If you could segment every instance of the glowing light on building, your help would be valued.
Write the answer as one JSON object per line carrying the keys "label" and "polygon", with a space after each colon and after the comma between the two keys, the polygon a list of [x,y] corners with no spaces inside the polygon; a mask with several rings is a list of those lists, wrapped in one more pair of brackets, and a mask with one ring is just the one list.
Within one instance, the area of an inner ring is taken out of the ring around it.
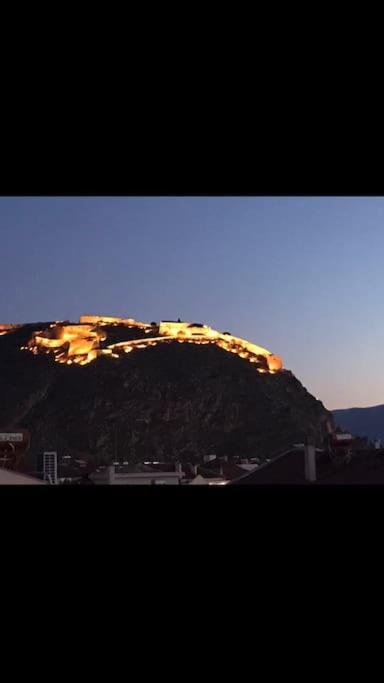
{"label": "glowing light on building", "polygon": [[[122,354],[155,346],[160,343],[184,342],[199,345],[213,344],[226,351],[237,355],[244,360],[258,365],[257,372],[274,374],[282,369],[282,359],[266,349],[241,338],[219,332],[208,326],[197,323],[162,321],[156,326],[138,322],[131,318],[126,319],[97,316],[81,316],[79,324],[68,324],[61,322],[50,326],[47,330],[34,333],[26,348],[33,353],[52,353],[56,362],[69,364],[86,365],[102,355],[118,359]],[[149,328],[157,331],[158,337],[145,337],[111,344],[104,348],[99,345],[109,339],[105,330],[107,326],[122,325],[131,328],[142,328],[147,333]]]}
{"label": "glowing light on building", "polygon": [[6,335],[7,334],[21,327],[21,325],[19,324],[0,324],[0,336]]}

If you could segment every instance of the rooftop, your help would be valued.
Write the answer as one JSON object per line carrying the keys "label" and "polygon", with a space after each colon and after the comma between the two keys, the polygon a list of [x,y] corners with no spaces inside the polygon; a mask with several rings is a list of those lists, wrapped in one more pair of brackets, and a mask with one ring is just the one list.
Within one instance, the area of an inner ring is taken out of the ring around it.
{"label": "rooftop", "polygon": [[[316,449],[316,481],[311,485],[328,484],[345,485],[368,484],[384,484],[384,449],[364,450],[354,450],[350,462],[336,463],[328,458],[327,452]],[[234,485],[307,484],[305,477],[304,449],[300,448],[292,448],[271,461],[259,467],[252,472],[245,474],[230,484]]]}
{"label": "rooftop", "polygon": [[10,470],[0,468],[0,485],[46,485],[46,482],[32,476],[24,474]]}
{"label": "rooftop", "polygon": [[244,470],[241,466],[231,462],[227,462],[219,458],[217,458],[208,462],[201,466],[198,466],[198,473],[202,475],[205,478],[222,476],[226,480],[231,481],[239,478],[244,474]]}

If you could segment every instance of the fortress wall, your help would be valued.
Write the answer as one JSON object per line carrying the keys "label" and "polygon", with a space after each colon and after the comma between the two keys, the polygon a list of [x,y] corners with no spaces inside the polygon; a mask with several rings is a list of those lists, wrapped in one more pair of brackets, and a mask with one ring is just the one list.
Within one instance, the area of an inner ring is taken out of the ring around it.
{"label": "fortress wall", "polygon": [[96,359],[101,354],[108,354],[119,358],[119,352],[129,352],[135,349],[143,349],[161,342],[173,341],[200,344],[214,343],[221,348],[253,363],[259,364],[260,356],[266,358],[269,372],[273,373],[282,369],[282,359],[264,348],[241,338],[219,332],[206,325],[199,326],[186,322],[161,321],[159,325],[159,336],[125,341],[109,345],[107,349],[101,350],[99,346],[99,341],[107,339],[106,333],[96,326],[103,321],[107,324],[122,324],[149,327],[132,319],[128,319],[94,316],[81,316],[79,324],[58,324],[43,332],[35,333],[28,344],[28,348],[36,354],[40,349],[45,350],[52,349],[56,360],[61,363],[67,362],[84,364]]}

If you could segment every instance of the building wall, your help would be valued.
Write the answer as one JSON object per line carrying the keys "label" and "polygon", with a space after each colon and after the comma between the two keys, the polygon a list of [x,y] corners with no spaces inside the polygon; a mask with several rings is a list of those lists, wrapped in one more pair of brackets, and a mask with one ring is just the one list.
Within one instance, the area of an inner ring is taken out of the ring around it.
{"label": "building wall", "polygon": [[91,475],[91,478],[95,484],[126,485],[151,485],[153,480],[161,481],[165,481],[167,485],[178,485],[183,476],[183,472],[159,472],[137,473],[116,473],[113,466],[111,466],[100,472],[96,472]]}
{"label": "building wall", "polygon": [[131,318],[124,318],[105,316],[90,316],[84,315],[80,317],[80,324],[86,323],[95,325],[96,324],[114,324],[130,326],[136,327],[143,327],[147,328],[151,326],[146,323],[141,322]]}
{"label": "building wall", "polygon": [[135,476],[137,477],[128,474],[126,475],[115,475],[113,482],[112,481],[113,485],[151,485],[153,480],[161,481],[165,481],[167,485],[178,485],[182,476],[176,473],[169,474],[160,472],[158,473],[150,473],[149,475]]}

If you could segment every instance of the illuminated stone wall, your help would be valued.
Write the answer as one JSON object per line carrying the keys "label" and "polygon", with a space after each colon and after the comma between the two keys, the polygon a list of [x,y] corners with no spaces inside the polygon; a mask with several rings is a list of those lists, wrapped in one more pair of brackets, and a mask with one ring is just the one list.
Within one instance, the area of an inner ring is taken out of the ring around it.
{"label": "illuminated stone wall", "polygon": [[102,316],[80,316],[80,324],[105,325],[124,325],[129,327],[150,328],[149,324],[134,320],[133,318],[125,318]]}
{"label": "illuminated stone wall", "polygon": [[176,336],[192,338],[195,336],[202,336],[214,338],[220,333],[218,333],[210,327],[205,325],[196,325],[186,322],[161,321],[159,325],[159,335]]}
{"label": "illuminated stone wall", "polygon": [[68,324],[62,323],[52,324],[49,329],[34,333],[26,348],[34,353],[53,353],[57,362],[70,364],[74,363],[84,365],[94,360],[101,355],[116,358],[125,353],[129,353],[136,350],[172,342],[200,344],[213,344],[228,352],[234,353],[245,360],[257,364],[258,371],[274,373],[282,369],[282,361],[280,357],[273,354],[266,349],[241,338],[219,332],[208,326],[184,322],[161,321],[158,327],[158,337],[146,337],[111,344],[101,347],[101,342],[108,341],[108,332],[105,328],[109,325],[122,325],[143,328],[146,335],[152,326],[130,319],[95,316],[81,316],[79,324]]}
{"label": "illuminated stone wall", "polygon": [[34,334],[28,344],[27,348],[34,353],[44,352],[49,353],[53,353],[57,362],[72,364],[72,362],[83,365],[96,359],[99,353],[100,341],[105,340],[106,336],[105,332],[94,326],[82,324],[74,325],[57,324],[52,326],[48,329]]}

